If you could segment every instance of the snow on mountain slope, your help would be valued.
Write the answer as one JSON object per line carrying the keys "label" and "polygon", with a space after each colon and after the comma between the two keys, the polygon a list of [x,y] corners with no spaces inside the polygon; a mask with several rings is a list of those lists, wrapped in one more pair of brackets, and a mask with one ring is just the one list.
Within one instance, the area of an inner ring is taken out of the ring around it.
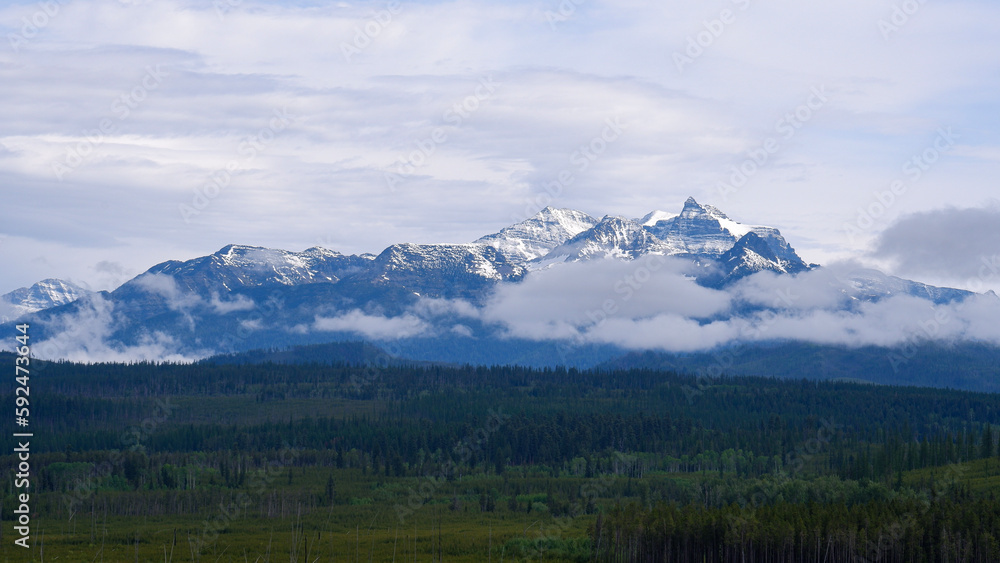
{"label": "snow on mountain slope", "polygon": [[522,266],[508,260],[506,256],[492,245],[483,243],[459,244],[406,244],[391,245],[375,258],[369,270],[350,281],[368,281],[376,285],[390,284],[404,287],[425,296],[438,297],[469,296],[471,292],[480,291],[500,281],[519,281],[527,270]]}
{"label": "snow on mountain slope", "polygon": [[[690,197],[677,215],[657,210],[638,220],[609,215],[599,220],[585,213],[570,209],[543,208],[535,216],[478,239],[475,243],[430,245],[400,244],[390,246],[378,255],[346,255],[316,246],[301,252],[231,244],[212,254],[184,261],[169,261],[156,265],[112,292],[118,301],[152,305],[150,294],[197,295],[208,303],[214,296],[269,287],[290,287],[319,283],[334,284],[358,298],[383,298],[390,289],[396,295],[409,294],[474,297],[499,282],[520,280],[528,270],[562,262],[608,258],[631,260],[648,253],[692,257],[704,265],[718,260],[748,233],[755,233],[767,247],[776,258],[762,265],[739,267],[730,264],[723,267],[732,273],[758,271],[762,268],[780,272],[798,270],[802,261],[774,227],[738,224],[715,207],[699,204]],[[37,299],[13,298],[22,308],[12,312],[35,311],[65,303],[77,295],[53,286],[48,298],[44,281],[35,290]]]}
{"label": "snow on mountain slope", "polygon": [[499,232],[482,237],[474,242],[489,244],[499,250],[512,261],[520,263],[527,262],[546,255],[553,249],[576,235],[593,227],[599,221],[585,213],[570,209],[554,209],[547,206],[531,218],[500,230]]}
{"label": "snow on mountain slope", "polygon": [[709,205],[702,205],[692,198],[687,198],[680,215],[664,218],[653,221],[654,217],[643,223],[649,231],[666,244],[672,254],[691,254],[718,257],[733,247],[737,241],[748,233],[753,232],[764,239],[781,259],[789,261],[796,261],[800,259],[775,228],[766,226],[741,224],[731,219],[719,209]]}
{"label": "snow on mountain slope", "polygon": [[[68,343],[81,337],[80,327],[101,327],[113,354],[132,346],[144,354],[149,342],[191,358],[220,346],[226,350],[317,342],[334,333],[357,333],[404,338],[418,326],[434,339],[458,335],[489,344],[503,338],[533,309],[539,309],[545,333],[581,315],[589,291],[608,291],[619,273],[634,267],[613,263],[654,255],[672,255],[696,265],[660,278],[647,293],[650,305],[674,314],[685,301],[734,302],[733,315],[755,315],[762,305],[751,296],[769,294],[775,276],[815,269],[801,260],[775,227],[739,224],[717,208],[688,199],[678,215],[657,210],[639,219],[608,215],[599,220],[578,210],[546,208],[530,218],[467,244],[393,244],[378,254],[348,255],[318,247],[299,252],[231,244],[208,256],[159,264],[110,293],[66,303],[80,296],[55,279],[4,296],[34,311],[30,317],[39,337],[57,335]],[[908,295],[946,304],[969,297],[969,292],[930,286],[874,272],[856,272],[829,285],[821,269],[777,282],[837,292],[830,311],[840,307],[854,315],[896,295]],[[645,319],[651,309],[635,300],[629,304]],[[562,262],[592,261],[563,268]],[[683,297],[688,290],[696,292],[698,300]],[[469,341],[452,341],[453,346],[469,346]],[[701,324],[684,324],[681,333]],[[319,318],[338,323],[319,324]],[[655,322],[673,322],[668,316]],[[92,342],[81,339],[84,349]],[[547,272],[528,272],[551,267]]]}
{"label": "snow on mountain slope", "polygon": [[159,264],[149,269],[146,274],[160,274],[172,276],[180,289],[198,292],[240,289],[273,285],[282,285],[286,286],[322,282],[336,282],[342,277],[366,267],[374,257],[370,255],[350,256],[319,247],[314,247],[299,253],[276,249],[231,244],[210,255],[185,261],[170,261]]}
{"label": "snow on mountain slope", "polygon": [[26,314],[72,302],[91,292],[73,283],[51,278],[36,283],[29,287],[20,288],[0,296],[0,322],[5,322],[16,319]]}
{"label": "snow on mountain slope", "polygon": [[853,290],[852,297],[864,301],[875,301],[897,295],[909,295],[929,300],[937,304],[947,303],[964,299],[973,293],[963,290],[933,286],[888,275],[873,269],[861,269],[853,272],[847,276],[847,281]]}
{"label": "snow on mountain slope", "polygon": [[800,259],[791,261],[782,259],[765,239],[752,231],[749,231],[737,241],[735,245],[720,256],[718,261],[721,268],[721,278],[712,281],[702,280],[710,285],[724,285],[729,282],[763,271],[769,271],[781,274],[793,274],[808,270],[809,266]]}
{"label": "snow on mountain slope", "polygon": [[777,229],[765,226],[739,224],[714,206],[698,204],[693,198],[688,198],[679,214],[672,214],[662,211],[654,211],[637,220],[607,216],[592,228],[579,234],[532,263],[532,268],[544,267],[554,263],[609,257],[627,259],[633,259],[647,253],[690,256],[699,259],[719,259],[749,233],[755,233],[775,256],[774,264],[764,269],[782,270],[787,264],[797,271],[801,260]]}
{"label": "snow on mountain slope", "polygon": [[671,213],[659,210],[655,210],[637,220],[642,226],[652,226],[661,221],[668,221],[678,216],[678,213]]}
{"label": "snow on mountain slope", "polygon": [[540,260],[536,260],[536,265],[544,265],[556,262],[569,262],[599,258],[633,259],[649,252],[663,252],[662,243],[635,220],[617,216],[606,216],[592,228],[580,233],[554,249]]}

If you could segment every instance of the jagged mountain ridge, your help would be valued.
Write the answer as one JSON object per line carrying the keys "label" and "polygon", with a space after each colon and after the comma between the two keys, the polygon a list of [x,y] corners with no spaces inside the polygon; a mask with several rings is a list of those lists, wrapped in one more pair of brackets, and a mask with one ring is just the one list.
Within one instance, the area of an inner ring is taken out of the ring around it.
{"label": "jagged mountain ridge", "polygon": [[503,229],[496,233],[484,236],[474,242],[485,243],[495,247],[513,262],[526,262],[545,256],[555,248],[571,238],[595,226],[599,221],[585,213],[570,209],[557,209],[546,207],[532,217]]}
{"label": "jagged mountain ridge", "polygon": [[784,274],[794,274],[809,270],[811,267],[791,252],[792,259],[780,257],[768,240],[760,236],[753,230],[744,235],[729,249],[720,256],[719,263],[721,267],[722,277],[716,285],[725,285],[730,282],[763,271],[771,271]]}
{"label": "jagged mountain ridge", "polygon": [[289,251],[252,246],[230,244],[210,255],[185,261],[169,261],[154,266],[145,272],[146,276],[164,275],[171,276],[182,290],[199,291],[230,291],[240,288],[325,282],[335,282],[347,275],[366,269],[375,257],[369,254],[347,255],[320,247],[314,247],[298,253]]}
{"label": "jagged mountain ridge", "polygon": [[[635,259],[648,254],[657,254],[692,258],[700,263],[716,266],[700,278],[705,285],[717,286],[729,283],[747,275],[767,270],[777,273],[797,273],[811,268],[795,252],[775,227],[740,224],[713,206],[700,204],[693,198],[688,198],[679,214],[654,211],[639,219],[632,219],[616,216],[607,216],[591,228],[578,234],[551,250],[547,256],[534,259],[529,267],[545,267],[555,263],[604,258]],[[738,253],[732,251],[739,246]]]}
{"label": "jagged mountain ridge", "polygon": [[[607,215],[600,220],[577,210],[546,207],[530,218],[466,244],[421,245],[404,243],[390,246],[378,254],[345,255],[319,246],[298,252],[244,245],[230,244],[212,254],[184,261],[173,260],[157,264],[111,293],[121,298],[149,292],[158,278],[169,277],[177,291],[208,295],[236,292],[253,288],[348,281],[383,286],[392,286],[423,295],[446,297],[458,295],[466,296],[501,281],[520,281],[529,269],[555,262],[608,258],[633,259],[649,253],[690,256],[715,260],[737,243],[739,236],[751,231],[764,238],[777,257],[798,265],[801,261],[775,228],[740,225],[712,206],[701,205],[689,197],[680,214],[653,212],[639,220]],[[22,288],[5,296],[23,314],[69,303],[85,294],[85,290],[58,280],[45,280],[30,288]],[[777,272],[795,271],[779,260],[765,266]]]}
{"label": "jagged mountain ridge", "polygon": [[645,228],[665,243],[671,254],[686,254],[719,257],[734,246],[739,239],[752,232],[763,239],[779,259],[789,262],[801,262],[801,260],[776,228],[757,225],[745,225],[732,220],[720,210],[710,205],[700,205],[694,199],[689,197],[679,215],[651,222],[648,218]]}
{"label": "jagged mountain ridge", "polygon": [[[205,297],[260,288],[324,283],[338,285],[338,292],[356,296],[360,302],[390,295],[410,295],[441,298],[463,298],[475,301],[498,282],[519,282],[531,269],[558,262],[612,258],[630,260],[650,253],[691,257],[717,264],[724,272],[705,278],[712,286],[763,270],[785,273],[797,272],[807,268],[775,228],[740,225],[712,206],[702,206],[690,197],[679,215],[671,216],[655,211],[642,220],[608,215],[600,220],[573,209],[544,208],[534,216],[467,244],[393,244],[378,254],[347,255],[317,246],[301,252],[231,244],[212,254],[185,261],[170,261],[158,264],[111,293],[118,300],[141,300],[151,308],[150,292],[159,291],[167,299],[173,291],[195,293]],[[718,260],[738,242],[734,234],[760,233],[762,244],[769,245],[772,251],[755,254],[753,265]],[[177,289],[162,286],[162,277],[168,277]],[[668,233],[669,243],[656,236],[656,232]],[[167,304],[160,304],[160,313],[170,308]],[[761,254],[771,258],[761,261]]]}
{"label": "jagged mountain ridge", "polygon": [[144,291],[157,284],[152,280],[160,276],[169,276],[181,291],[209,294],[213,292],[232,292],[246,289],[314,284],[360,283],[383,287],[394,286],[437,297],[449,297],[462,287],[483,287],[501,281],[515,281],[524,275],[524,268],[507,260],[505,255],[488,244],[431,244],[421,245],[404,243],[390,246],[378,255],[346,255],[316,246],[300,253],[251,246],[229,245],[210,255],[186,261],[171,261],[158,264],[116,290],[112,295],[123,295],[135,291]]}
{"label": "jagged mountain ridge", "polygon": [[[962,299],[972,293],[965,290],[934,286],[885,274],[876,270],[865,269],[854,271],[847,279],[852,291],[851,295],[855,299],[863,301],[874,301],[897,295],[909,295],[926,299],[936,304],[942,304]],[[996,294],[991,291],[986,294],[996,297]]]}
{"label": "jagged mountain ridge", "polygon": [[371,261],[371,267],[351,278],[352,283],[365,282],[375,286],[395,286],[405,288],[419,295],[448,298],[460,297],[473,298],[480,292],[500,282],[508,281],[515,282],[523,278],[527,270],[521,265],[509,260],[507,254],[488,244],[482,243],[460,244],[421,244],[393,244]]}
{"label": "jagged mountain ridge", "polygon": [[[599,220],[576,210],[546,208],[530,218],[467,244],[393,244],[378,254],[347,255],[317,247],[298,252],[230,244],[212,254],[184,261],[170,261],[155,265],[112,292],[31,313],[37,336],[92,322],[108,329],[101,339],[114,345],[175,347],[192,356],[273,346],[319,343],[357,337],[360,332],[377,341],[410,338],[418,350],[456,351],[502,343],[506,338],[489,317],[477,317],[500,283],[518,283],[536,271],[575,261],[632,260],[653,254],[692,260],[697,284],[718,290],[756,273],[769,271],[777,275],[797,274],[816,267],[803,262],[775,227],[739,224],[717,209],[688,198],[679,214],[655,211],[639,219],[608,215]],[[970,292],[934,287],[884,275],[860,274],[843,287],[843,303],[877,300],[904,293],[942,303],[964,298]],[[467,356],[450,356],[450,361],[467,361]]]}
{"label": "jagged mountain ridge", "polygon": [[550,264],[556,262],[569,262],[583,260],[611,258],[632,260],[650,252],[669,254],[658,239],[635,220],[617,216],[605,216],[593,227],[576,235],[552,250],[548,255],[536,260],[539,264]]}

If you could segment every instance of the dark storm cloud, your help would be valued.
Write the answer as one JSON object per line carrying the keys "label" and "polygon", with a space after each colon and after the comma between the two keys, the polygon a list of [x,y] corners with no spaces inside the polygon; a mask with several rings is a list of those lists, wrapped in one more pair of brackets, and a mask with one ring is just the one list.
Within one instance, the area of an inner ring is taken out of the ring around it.
{"label": "dark storm cloud", "polygon": [[929,275],[944,279],[965,280],[997,275],[998,263],[1000,256],[1000,207],[956,209],[951,208],[911,214],[899,219],[878,236],[873,254],[877,257],[888,259],[895,263],[898,272],[907,275]]}

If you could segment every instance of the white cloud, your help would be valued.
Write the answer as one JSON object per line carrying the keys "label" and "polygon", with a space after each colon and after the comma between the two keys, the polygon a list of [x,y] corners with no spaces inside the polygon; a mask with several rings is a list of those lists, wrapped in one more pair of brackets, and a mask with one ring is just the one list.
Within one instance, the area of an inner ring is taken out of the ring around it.
{"label": "white cloud", "polygon": [[210,304],[217,313],[225,314],[237,311],[245,311],[254,309],[256,305],[252,299],[242,295],[236,295],[234,299],[224,300],[217,294],[213,294]]}
{"label": "white cloud", "polygon": [[405,338],[426,334],[431,331],[431,327],[422,320],[410,314],[394,317],[388,317],[376,315],[369,315],[359,310],[353,310],[335,317],[316,317],[312,329],[317,331],[340,332],[354,332],[375,340]]}
{"label": "white cloud", "polygon": [[704,288],[684,276],[680,263],[665,266],[632,291],[623,291],[631,286],[619,283],[625,276],[634,275],[641,262],[598,261],[568,264],[530,274],[523,283],[502,285],[483,310],[482,319],[502,328],[508,336],[538,340],[565,340],[616,345],[630,349],[658,349],[672,351],[704,350],[728,343],[791,340],[852,346],[874,345],[892,346],[915,340],[978,340],[1000,343],[1000,333],[995,322],[1000,316],[1000,298],[977,294],[963,301],[937,305],[925,299],[899,294],[873,302],[858,299],[849,276],[855,269],[855,264],[841,264],[793,276],[764,272],[750,276],[723,291]]}
{"label": "white cloud", "polygon": [[189,362],[208,355],[211,351],[203,350],[188,354],[180,352],[181,346],[170,336],[161,332],[140,335],[136,344],[126,345],[113,341],[112,335],[122,322],[115,313],[113,303],[97,294],[83,298],[77,302],[78,308],[76,313],[61,315],[50,325],[46,326],[47,337],[32,347],[33,354],[41,359],[56,360],[66,360],[85,363],[98,362],[121,362],[150,361]]}
{"label": "white cloud", "polygon": [[793,276],[773,274],[769,272],[764,272],[742,279],[731,288],[732,294],[737,298],[751,305],[777,309],[835,309],[850,306],[849,286],[845,282],[843,276],[858,268],[853,264],[833,264],[833,265]]}
{"label": "white cloud", "polygon": [[599,323],[606,318],[648,318],[662,312],[689,317],[708,318],[729,308],[729,295],[699,286],[689,280],[691,265],[685,261],[657,256],[652,256],[632,262],[609,260],[569,263],[530,273],[522,283],[501,285],[483,310],[483,320],[502,324],[513,334],[530,338],[572,338],[578,336],[582,328]]}
{"label": "white cloud", "polygon": [[249,331],[253,331],[260,330],[263,326],[263,321],[260,319],[245,319],[241,320],[239,324],[242,329]]}
{"label": "white cloud", "polygon": [[629,349],[644,349],[678,351],[691,351],[709,349],[735,339],[739,334],[739,328],[730,322],[718,321],[705,324],[674,314],[662,313],[651,317],[638,319],[618,317],[611,318],[586,330],[582,335],[582,340],[589,342],[613,344]]}
{"label": "white cloud", "polygon": [[135,284],[148,292],[163,298],[170,310],[181,311],[187,310],[197,305],[201,304],[202,300],[197,294],[189,292],[182,292],[172,276],[164,274],[143,274],[135,279]]}
{"label": "white cloud", "polygon": [[467,301],[459,299],[445,299],[421,297],[410,309],[417,315],[426,318],[431,318],[452,315],[468,318],[478,318],[481,313],[475,306]]}
{"label": "white cloud", "polygon": [[460,324],[452,325],[451,332],[457,335],[467,337],[473,337],[474,333],[470,327]]}

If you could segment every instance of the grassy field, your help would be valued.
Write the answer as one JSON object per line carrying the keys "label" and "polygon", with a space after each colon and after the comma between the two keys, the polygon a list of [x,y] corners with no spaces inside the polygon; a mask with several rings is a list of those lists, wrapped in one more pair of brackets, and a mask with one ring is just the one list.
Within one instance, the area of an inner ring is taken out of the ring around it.
{"label": "grassy field", "polygon": [[[545,489],[554,481],[546,468],[522,468],[499,475],[474,475],[437,483],[424,476],[396,478],[364,473],[358,469],[284,468],[264,487],[246,487],[246,508],[241,508],[234,492],[219,493],[230,501],[200,508],[194,514],[165,516],[142,515],[143,507],[137,506],[133,517],[107,517],[105,503],[124,502],[134,493],[99,492],[72,516],[33,520],[30,550],[12,546],[11,522],[4,522],[2,561],[289,562],[520,561],[580,562],[590,560],[590,533],[597,516],[580,503],[570,502],[562,514],[552,514]],[[581,487],[599,483],[618,492],[632,488],[634,496],[618,494],[596,498],[594,510],[620,503],[637,502],[669,486],[696,487],[705,477],[701,474],[652,472],[637,480],[619,476],[583,477],[563,474],[557,478],[562,486]],[[934,492],[934,486],[963,486],[981,494],[1000,490],[1000,464],[994,459],[903,472],[904,485]],[[60,502],[59,495],[44,493],[42,503]],[[331,478],[335,490],[332,504],[325,499]]]}
{"label": "grassy field", "polygon": [[[462,491],[539,488],[542,476],[475,476],[433,485],[433,493],[416,504],[408,503],[411,491],[428,490],[429,478],[389,478],[363,474],[357,470],[323,470],[317,468],[285,469],[263,491],[248,489],[248,509],[239,509],[239,500],[214,505],[187,516],[162,516],[106,517],[103,504],[122,500],[133,493],[99,493],[71,517],[32,521],[31,550],[11,546],[10,522],[5,524],[2,553],[3,561],[218,561],[233,562],[252,561],[515,561],[520,560],[587,561],[587,528],[594,523],[594,514],[553,516],[545,503],[545,494],[497,495],[491,512],[481,509],[482,495],[456,493]],[[319,505],[331,476],[337,487],[333,504]],[[59,502],[52,493],[45,493],[43,502]],[[273,515],[261,515],[267,504],[273,505]],[[401,519],[399,507],[410,508]],[[570,478],[583,484],[586,479]]]}

